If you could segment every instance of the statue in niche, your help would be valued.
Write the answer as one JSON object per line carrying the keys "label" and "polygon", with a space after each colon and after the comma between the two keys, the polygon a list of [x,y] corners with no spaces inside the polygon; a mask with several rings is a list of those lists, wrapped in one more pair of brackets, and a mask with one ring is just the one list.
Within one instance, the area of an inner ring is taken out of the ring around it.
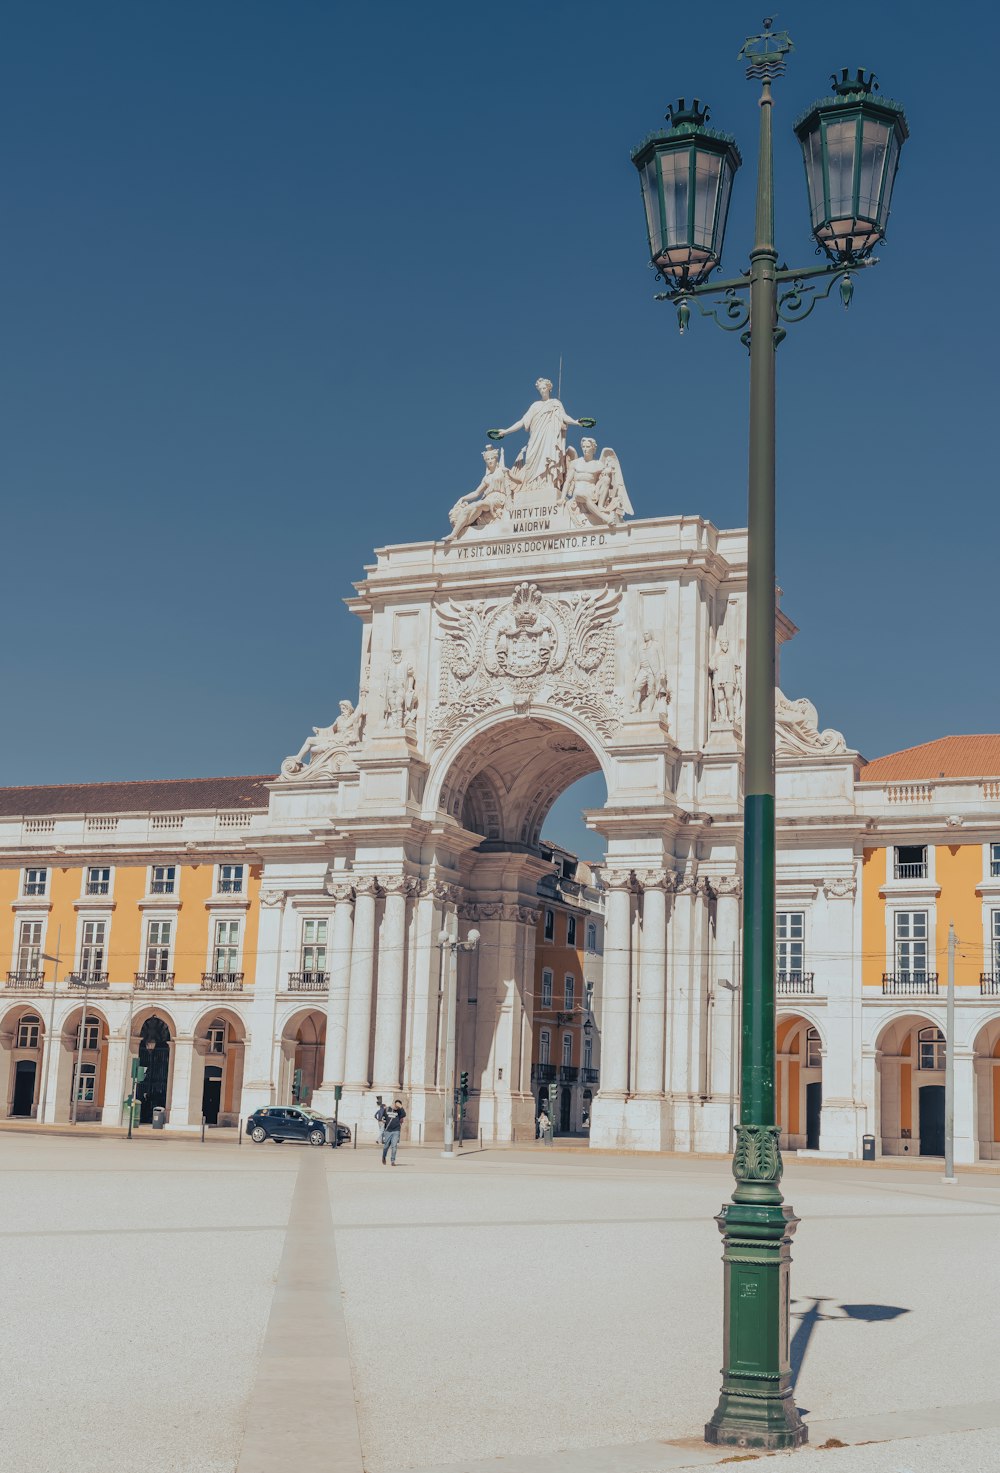
{"label": "statue in niche", "polygon": [[647,630],[643,635],[643,646],[632,687],[632,713],[637,714],[648,710],[653,713],[664,712],[670,698],[662,651],[652,632]]}
{"label": "statue in niche", "polygon": [[444,541],[458,540],[472,526],[485,526],[499,519],[509,509],[516,480],[506,468],[503,451],[489,445],[482,453],[485,464],[484,475],[475,490],[461,497],[448,514],[453,529]]}
{"label": "statue in niche", "polygon": [[559,399],[552,397],[552,381],[541,377],[535,385],[540,397],[531,404],[520,419],[505,429],[495,429],[488,432],[490,440],[499,440],[521,429],[528,433],[528,445],[519,453],[513,468],[524,491],[531,494],[556,496],[562,492],[566,473],[566,431],[569,426],[592,428],[596,422],[593,418],[575,419],[568,415]]}
{"label": "statue in niche", "polygon": [[297,754],[286,758],[281,764],[280,773],[284,778],[294,778],[303,774],[307,776],[332,767],[331,758],[361,744],[363,714],[360,708],[356,709],[349,700],[342,700],[339,704],[340,715],[330,726],[313,728],[313,735],[307,738]]}
{"label": "statue in niche", "polygon": [[384,689],[384,707],[383,712],[385,725],[392,727],[403,727],[406,705],[407,668],[402,665],[402,652],[397,649],[391,652],[391,662],[385,678]]}
{"label": "statue in niche", "polygon": [[611,447],[606,447],[598,460],[596,439],[585,437],[581,441],[581,457],[571,447],[566,450],[567,463],[566,476],[562,494],[573,512],[581,514],[574,518],[584,525],[589,516],[591,523],[612,527],[616,526],[623,516],[633,514],[633,509],[625,487],[617,455]]}
{"label": "statue in niche", "polygon": [[712,690],[713,721],[722,726],[735,728],[741,723],[742,683],[741,667],[731,648],[730,640],[724,633],[720,633],[709,667],[709,672]]}

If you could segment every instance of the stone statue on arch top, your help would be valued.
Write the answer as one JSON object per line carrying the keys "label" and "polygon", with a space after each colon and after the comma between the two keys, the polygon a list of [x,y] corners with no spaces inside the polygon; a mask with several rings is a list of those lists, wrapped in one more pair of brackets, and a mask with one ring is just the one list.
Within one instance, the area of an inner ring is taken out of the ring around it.
{"label": "stone statue on arch top", "polygon": [[491,440],[500,440],[519,430],[527,431],[528,442],[515,461],[514,468],[525,494],[558,496],[562,492],[566,473],[566,431],[569,426],[593,428],[597,421],[592,418],[575,419],[568,415],[560,400],[552,397],[552,381],[543,377],[537,380],[535,386],[540,397],[531,404],[520,419],[505,429],[493,429],[487,432]]}
{"label": "stone statue on arch top", "polygon": [[598,460],[596,440],[586,436],[581,439],[581,457],[570,446],[567,450],[567,468],[563,494],[575,521],[582,525],[597,524],[615,528],[624,515],[633,515],[633,508],[626,489],[617,455],[611,447],[606,447]]}
{"label": "stone statue on arch top", "polygon": [[313,728],[313,734],[305,740],[297,754],[284,759],[280,768],[281,776],[287,779],[315,776],[333,768],[333,758],[360,744],[364,717],[361,710],[345,699],[339,702],[339,715],[331,725]]}
{"label": "stone statue on arch top", "polygon": [[499,519],[509,509],[513,494],[515,479],[505,465],[504,452],[493,445],[488,445],[482,452],[485,468],[482,479],[476,488],[459,499],[448,514],[453,529],[444,540],[448,542],[458,539],[473,526],[486,526]]}

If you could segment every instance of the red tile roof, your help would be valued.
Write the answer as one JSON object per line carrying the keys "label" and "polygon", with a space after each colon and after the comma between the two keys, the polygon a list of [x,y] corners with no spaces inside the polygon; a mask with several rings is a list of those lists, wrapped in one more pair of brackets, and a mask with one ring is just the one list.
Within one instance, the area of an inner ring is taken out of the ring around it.
{"label": "red tile roof", "polygon": [[0,817],[162,812],[197,810],[240,809],[265,810],[269,803],[265,785],[275,779],[270,775],[166,780],[151,780],[0,788]]}
{"label": "red tile roof", "polygon": [[1000,777],[1000,734],[947,736],[874,759],[862,768],[859,780],[864,783],[903,781],[922,781],[942,778]]}

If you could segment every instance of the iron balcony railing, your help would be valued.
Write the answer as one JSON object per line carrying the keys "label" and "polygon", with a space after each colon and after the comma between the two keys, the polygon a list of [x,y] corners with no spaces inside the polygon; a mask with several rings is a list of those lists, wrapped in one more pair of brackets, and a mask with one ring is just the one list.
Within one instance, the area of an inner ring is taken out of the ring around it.
{"label": "iron balcony railing", "polygon": [[882,973],[882,991],[884,995],[937,995],[939,991],[939,976],[938,972],[912,971],[912,972]]}
{"label": "iron balcony railing", "polygon": [[894,878],[899,879],[927,879],[927,861],[894,863]]}
{"label": "iron balcony railing", "polygon": [[324,971],[303,971],[301,972],[289,972],[288,977],[288,990],[298,992],[323,992],[329,989],[329,973]]}
{"label": "iron balcony railing", "polygon": [[536,1082],[546,1083],[555,1081],[557,1076],[557,1066],[550,1063],[537,1063],[532,1066],[532,1077]]}
{"label": "iron balcony railing", "polygon": [[88,880],[86,887],[86,894],[89,896],[107,896],[110,892],[110,881],[106,880]]}
{"label": "iron balcony railing", "polygon": [[44,973],[40,970],[14,970],[7,972],[7,978],[6,987],[12,989],[34,989],[42,986],[44,981]]}
{"label": "iron balcony railing", "polygon": [[135,986],[137,990],[154,991],[172,991],[174,987],[175,973],[171,972],[154,970],[134,973]]}
{"label": "iron balcony railing", "polygon": [[992,858],[990,871],[991,877],[996,878],[1000,877],[1000,858]]}
{"label": "iron balcony railing", "polygon": [[150,893],[156,895],[169,895],[175,893],[175,882],[171,880],[153,880],[150,886]]}
{"label": "iron balcony railing", "polygon": [[599,1069],[591,1067],[583,1067],[580,1071],[581,1082],[588,1084],[597,1084],[599,1081]]}
{"label": "iron balcony railing", "polygon": [[243,894],[243,879],[223,879],[219,882],[217,894]]}
{"label": "iron balcony railing", "polygon": [[238,992],[243,990],[244,972],[202,972],[201,990],[213,992]]}
{"label": "iron balcony railing", "polygon": [[981,973],[980,980],[980,990],[982,995],[988,995],[993,996],[1000,995],[1000,973]]}
{"label": "iron balcony railing", "polygon": [[778,972],[776,976],[776,989],[778,993],[800,995],[810,995],[814,993],[814,974],[810,972]]}
{"label": "iron balcony railing", "polygon": [[109,986],[109,976],[108,971],[82,970],[69,973],[68,980],[70,985],[79,987],[96,988],[104,988]]}
{"label": "iron balcony railing", "polygon": [[560,1066],[559,1075],[560,1081],[566,1083],[572,1083],[577,1082],[579,1075],[579,1066],[563,1065]]}

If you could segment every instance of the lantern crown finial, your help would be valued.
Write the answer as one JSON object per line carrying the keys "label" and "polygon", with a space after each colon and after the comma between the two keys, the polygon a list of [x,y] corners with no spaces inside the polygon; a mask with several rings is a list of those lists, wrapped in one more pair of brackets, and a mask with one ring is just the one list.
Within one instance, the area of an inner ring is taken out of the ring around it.
{"label": "lantern crown finial", "polygon": [[676,102],[669,105],[665,116],[673,128],[685,126],[703,127],[710,116],[710,108],[706,105],[702,105],[700,99],[694,98],[689,108],[683,97]]}
{"label": "lantern crown finial", "polygon": [[852,75],[849,68],[841,68],[839,75],[835,72],[831,76],[832,89],[837,96],[870,95],[879,90],[877,78],[873,71],[862,68],[857,68]]}

